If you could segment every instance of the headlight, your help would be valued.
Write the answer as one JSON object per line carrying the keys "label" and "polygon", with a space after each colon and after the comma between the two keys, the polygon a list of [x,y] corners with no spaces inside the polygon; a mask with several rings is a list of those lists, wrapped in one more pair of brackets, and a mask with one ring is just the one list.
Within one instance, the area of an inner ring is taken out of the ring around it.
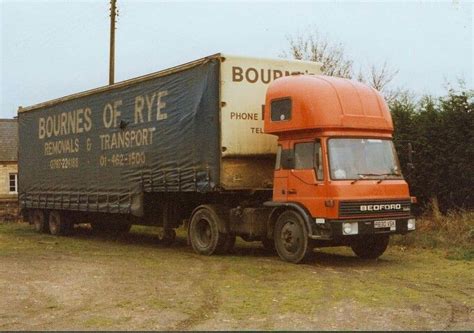
{"label": "headlight", "polygon": [[315,223],[318,224],[323,224],[325,223],[325,219],[323,218],[315,218]]}
{"label": "headlight", "polygon": [[343,234],[346,235],[353,235],[358,234],[358,223],[356,222],[352,222],[354,223],[343,223]]}
{"label": "headlight", "polygon": [[407,230],[415,230],[416,228],[416,221],[413,217],[412,219],[408,219],[407,226]]}

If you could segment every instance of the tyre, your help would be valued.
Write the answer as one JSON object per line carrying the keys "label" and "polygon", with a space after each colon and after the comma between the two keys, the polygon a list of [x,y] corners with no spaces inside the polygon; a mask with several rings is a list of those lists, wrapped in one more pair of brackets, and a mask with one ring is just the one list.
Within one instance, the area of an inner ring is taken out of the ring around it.
{"label": "tyre", "polygon": [[225,223],[223,213],[213,206],[203,206],[199,209],[192,216],[189,228],[189,234],[192,247],[196,253],[204,255],[210,255],[224,252],[225,244],[227,239],[226,235],[220,232],[218,227],[220,223]]}
{"label": "tyre", "polygon": [[279,216],[275,225],[274,232],[275,247],[280,258],[291,263],[300,263],[305,260],[312,250],[308,236],[308,232],[303,219],[297,212],[288,209]]}
{"label": "tyre", "polygon": [[354,253],[359,257],[363,259],[375,259],[379,257],[384,253],[388,246],[389,240],[389,235],[379,235],[377,236],[370,236],[362,237],[357,239],[351,243],[351,247]]}
{"label": "tyre", "polygon": [[273,239],[271,239],[264,237],[261,242],[265,250],[269,252],[274,253],[275,251],[275,243]]}
{"label": "tyre", "polygon": [[68,221],[66,220],[65,215],[64,213],[55,210],[50,212],[48,220],[49,230],[52,235],[60,236],[61,235],[68,235],[71,233],[73,225]]}
{"label": "tyre", "polygon": [[48,224],[46,218],[46,213],[42,210],[36,209],[31,212],[30,219],[36,231],[42,233],[47,233],[48,231]]}

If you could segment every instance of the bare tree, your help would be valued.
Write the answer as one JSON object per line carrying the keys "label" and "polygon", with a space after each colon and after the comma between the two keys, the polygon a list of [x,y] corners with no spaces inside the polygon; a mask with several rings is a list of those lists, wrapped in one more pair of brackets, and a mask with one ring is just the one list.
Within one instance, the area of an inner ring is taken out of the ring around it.
{"label": "bare tree", "polygon": [[389,86],[398,73],[398,70],[391,68],[385,61],[381,67],[373,64],[368,67],[368,69],[360,70],[357,75],[354,72],[354,62],[346,56],[346,52],[342,43],[332,42],[326,36],[322,36],[317,30],[313,32],[305,33],[287,37],[289,45],[289,50],[282,53],[282,57],[291,57],[300,60],[314,61],[322,63],[322,74],[347,78],[354,78],[369,85],[383,93],[390,100],[395,98],[398,94],[398,90],[390,90]]}
{"label": "bare tree", "polygon": [[294,36],[288,36],[287,39],[289,43],[289,52],[283,52],[282,57],[291,57],[300,60],[314,61],[322,63],[322,74],[347,78],[352,78],[352,72],[353,62],[345,58],[345,51],[343,45],[330,42],[327,37],[323,36],[317,32],[306,34],[302,34]]}
{"label": "bare tree", "polygon": [[359,80],[368,84],[377,90],[383,92],[386,87],[391,83],[399,71],[394,69],[390,68],[386,61],[385,61],[381,67],[374,65],[370,65],[366,75],[364,75],[361,71],[359,75]]}
{"label": "bare tree", "polygon": [[416,103],[417,99],[417,97],[414,92],[411,91],[405,88],[397,88],[395,89],[384,89],[383,93],[384,97],[390,107],[391,106],[395,104],[393,103],[401,103],[405,105],[412,104]]}

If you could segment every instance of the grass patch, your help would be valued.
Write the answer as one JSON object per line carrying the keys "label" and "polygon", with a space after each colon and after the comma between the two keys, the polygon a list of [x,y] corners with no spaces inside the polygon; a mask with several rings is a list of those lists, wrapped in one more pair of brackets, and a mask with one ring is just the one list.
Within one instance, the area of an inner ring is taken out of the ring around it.
{"label": "grass patch", "polygon": [[[393,309],[409,309],[390,319],[407,328],[437,328],[428,321],[443,315],[448,306],[445,300],[474,309],[471,284],[474,263],[467,260],[446,260],[445,249],[423,249],[418,242],[412,247],[392,246],[378,261],[360,260],[347,247],[318,249],[305,265],[288,264],[263,250],[260,244],[238,241],[234,254],[210,257],[197,255],[186,245],[185,234],[179,231],[176,243],[169,248],[159,245],[154,228],[134,227],[128,235],[116,238],[95,236],[86,229],[77,229],[73,237],[58,237],[36,233],[31,226],[24,223],[0,224],[0,267],[14,267],[0,271],[0,279],[9,280],[8,288],[19,293],[4,290],[2,296],[9,305],[5,310],[9,317],[6,328],[16,328],[16,322],[21,322],[24,314],[40,323],[43,313],[61,319],[53,325],[48,321],[35,328],[108,329],[152,329],[195,328],[226,329],[239,328],[277,329],[298,327],[355,329],[351,316],[343,317],[344,323],[333,326],[347,310],[364,323],[358,328],[370,328],[380,313],[395,313]],[[423,309],[425,317],[409,312],[414,308]],[[461,253],[452,253],[453,258],[463,258]],[[229,321],[229,326],[220,322],[223,318]],[[188,319],[189,327],[179,324]],[[312,320],[322,320],[310,327]],[[295,323],[284,318],[295,318]]]}
{"label": "grass patch", "polygon": [[456,260],[466,260],[470,261],[474,259],[474,211],[451,211],[446,214],[442,214],[439,210],[436,200],[433,200],[429,208],[421,218],[417,219],[417,230],[409,235],[394,237],[392,244],[408,247],[420,247],[424,249],[439,249],[444,251],[446,258]]}

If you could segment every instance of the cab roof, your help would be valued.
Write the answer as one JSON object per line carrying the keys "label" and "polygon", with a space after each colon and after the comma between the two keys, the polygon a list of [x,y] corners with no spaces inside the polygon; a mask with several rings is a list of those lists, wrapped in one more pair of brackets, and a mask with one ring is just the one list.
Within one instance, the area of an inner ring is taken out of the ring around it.
{"label": "cab roof", "polygon": [[[364,84],[352,80],[321,75],[296,75],[277,79],[269,85],[266,97],[264,123],[266,133],[277,134],[282,132],[319,129],[324,130],[336,130],[341,129],[364,130],[391,133],[393,132],[393,125],[389,109],[381,94],[376,90]],[[282,116],[276,114],[281,106],[292,109],[284,111]]]}

